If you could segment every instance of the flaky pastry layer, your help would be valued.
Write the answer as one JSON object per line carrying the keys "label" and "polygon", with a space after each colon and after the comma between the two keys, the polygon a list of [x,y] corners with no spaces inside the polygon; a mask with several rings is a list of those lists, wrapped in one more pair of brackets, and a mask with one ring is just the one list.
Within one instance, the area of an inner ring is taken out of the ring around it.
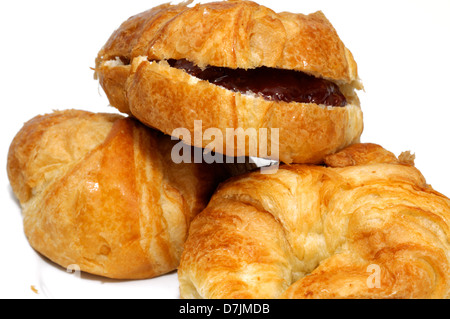
{"label": "flaky pastry layer", "polygon": [[218,182],[226,176],[218,166],[197,164],[174,164],[170,157],[174,143],[169,137],[150,129],[133,119],[111,114],[96,114],[83,111],[67,110],[36,117],[25,124],[12,142],[8,157],[8,175],[13,190],[20,202],[23,213],[24,231],[32,247],[54,262],[64,267],[77,264],[82,271],[111,278],[126,279],[151,278],[176,269],[192,218],[205,207]]}
{"label": "flaky pastry layer", "polygon": [[254,299],[267,298],[406,298],[450,298],[450,200],[427,185],[424,176],[412,165],[412,158],[408,152],[398,158],[375,144],[356,144],[326,159],[328,166],[296,165],[284,165],[276,174],[266,175],[255,172],[232,179],[221,185],[205,210],[196,217],[191,225],[178,273],[181,298],[250,298]]}

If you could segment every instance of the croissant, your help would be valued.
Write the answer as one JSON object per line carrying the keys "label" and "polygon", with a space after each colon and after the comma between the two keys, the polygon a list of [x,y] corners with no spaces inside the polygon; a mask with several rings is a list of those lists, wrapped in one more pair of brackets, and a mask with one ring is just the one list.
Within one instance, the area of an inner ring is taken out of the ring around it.
{"label": "croissant", "polygon": [[63,267],[76,264],[85,272],[116,279],[135,279],[153,277],[176,270],[191,219],[205,207],[217,184],[226,175],[218,166],[198,164],[175,164],[171,159],[171,149],[175,142],[169,137],[150,129],[133,119],[113,114],[98,114],[75,110],[67,110],[36,117],[24,125],[11,144],[7,164],[8,174],[12,188],[20,202],[23,212],[24,231],[32,247],[40,253]]}
{"label": "croissant", "polygon": [[[175,129],[186,128],[190,134],[181,135],[185,143],[231,156],[269,157],[287,163],[321,163],[325,156],[359,141],[363,128],[363,116],[356,91],[362,88],[353,56],[340,39],[335,29],[322,12],[305,15],[286,12],[278,13],[251,1],[233,0],[199,4],[189,8],[190,1],[175,5],[164,4],[129,18],[114,32],[99,52],[96,60],[95,75],[112,105],[122,112],[131,114],[145,124],[168,134],[177,135]],[[251,141],[246,145],[239,145],[232,136],[227,136],[227,129],[243,129],[235,132],[237,138],[247,138]],[[225,139],[224,143],[216,144],[207,129],[217,129]],[[266,139],[254,132],[261,129],[270,130]],[[202,139],[192,138],[199,131],[204,134]],[[254,142],[258,147],[247,147]],[[273,129],[280,129],[271,135]],[[196,121],[200,122],[197,130]]]}
{"label": "croissant", "polygon": [[423,176],[412,164],[415,157],[407,152],[398,157],[375,144],[356,144],[326,158],[324,166],[282,165],[276,174],[266,175],[254,172],[231,179],[220,186],[205,210],[193,220],[178,271],[181,297],[186,298],[450,298],[450,200],[427,185]]}

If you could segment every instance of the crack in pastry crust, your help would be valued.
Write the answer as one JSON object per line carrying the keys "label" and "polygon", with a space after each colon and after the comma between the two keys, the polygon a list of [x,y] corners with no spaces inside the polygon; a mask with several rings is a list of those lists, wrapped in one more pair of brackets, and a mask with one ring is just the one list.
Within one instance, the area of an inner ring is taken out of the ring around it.
{"label": "crack in pastry crust", "polygon": [[[239,92],[245,94],[255,94],[269,100],[277,101],[305,103],[312,103],[320,105],[339,107],[343,107],[347,105],[346,97],[342,94],[338,85],[330,81],[312,76],[299,71],[262,67],[254,69],[233,69],[222,67],[207,66],[203,68],[199,67],[185,59],[178,60],[170,59],[166,61],[171,67],[183,70],[187,73],[194,77],[225,88],[235,92]],[[118,66],[127,66],[131,65],[131,60],[126,57],[117,57],[104,63],[111,67]],[[148,61],[158,63],[161,61]]]}
{"label": "crack in pastry crust", "polygon": [[198,78],[223,87],[235,92],[247,93],[248,92],[259,95],[266,99],[277,101],[305,103],[313,103],[317,104],[338,107],[342,107],[348,103],[337,85],[329,81],[323,79],[319,79],[302,72],[290,70],[262,67],[247,70],[208,66],[203,69],[184,59],[180,60],[175,60],[171,59],[168,62],[170,66],[183,70],[193,76]]}

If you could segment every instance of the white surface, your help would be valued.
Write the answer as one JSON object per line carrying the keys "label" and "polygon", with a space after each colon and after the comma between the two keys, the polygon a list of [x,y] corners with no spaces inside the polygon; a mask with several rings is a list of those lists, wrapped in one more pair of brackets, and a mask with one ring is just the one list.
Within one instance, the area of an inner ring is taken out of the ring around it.
{"label": "white surface", "polygon": [[[97,53],[112,32],[128,17],[161,3],[160,1],[100,1],[1,1],[0,6],[1,51],[0,102],[4,114],[0,120],[0,192],[2,208],[0,215],[0,244],[1,252],[0,275],[0,298],[179,298],[176,273],[150,280],[136,281],[112,281],[92,276],[71,274],[43,259],[30,248],[23,234],[19,207],[12,194],[6,174],[6,158],[9,144],[24,122],[39,114],[50,112],[54,109],[75,108],[101,112],[114,112],[93,76],[92,68]],[[351,0],[269,1],[258,1],[274,10],[308,13],[321,9],[333,24],[345,44],[354,54],[366,90],[360,94],[366,127],[361,141],[379,143],[396,154],[409,149],[417,154],[416,165],[435,189],[450,196],[449,129],[450,102],[449,98],[450,50],[450,0],[414,0],[366,1]],[[35,286],[39,293],[34,293],[30,286]]]}

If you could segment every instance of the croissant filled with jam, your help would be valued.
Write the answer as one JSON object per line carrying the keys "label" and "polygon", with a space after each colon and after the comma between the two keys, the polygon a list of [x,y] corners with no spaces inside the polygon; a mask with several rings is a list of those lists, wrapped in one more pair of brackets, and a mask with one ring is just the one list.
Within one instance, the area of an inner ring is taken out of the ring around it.
{"label": "croissant filled with jam", "polygon": [[[362,88],[352,54],[343,44],[334,28],[321,11],[307,15],[285,12],[279,13],[250,1],[222,1],[189,6],[191,1],[176,5],[165,4],[129,18],[114,32],[98,54],[95,73],[111,104],[122,112],[131,114],[145,124],[171,135],[178,128],[186,128],[194,136],[195,121],[201,121],[201,129],[217,128],[226,136],[226,128],[243,128],[236,136],[250,129],[279,129],[278,139],[263,140],[260,135],[248,137],[256,139],[258,147],[254,149],[234,143],[234,139],[224,139],[223,147],[215,147],[214,151],[231,156],[261,156],[260,150],[276,145],[279,151],[276,159],[288,163],[321,163],[324,157],[359,141],[363,128],[363,119],[356,91]],[[213,137],[194,140],[182,137],[184,142],[199,147],[210,148]]]}

